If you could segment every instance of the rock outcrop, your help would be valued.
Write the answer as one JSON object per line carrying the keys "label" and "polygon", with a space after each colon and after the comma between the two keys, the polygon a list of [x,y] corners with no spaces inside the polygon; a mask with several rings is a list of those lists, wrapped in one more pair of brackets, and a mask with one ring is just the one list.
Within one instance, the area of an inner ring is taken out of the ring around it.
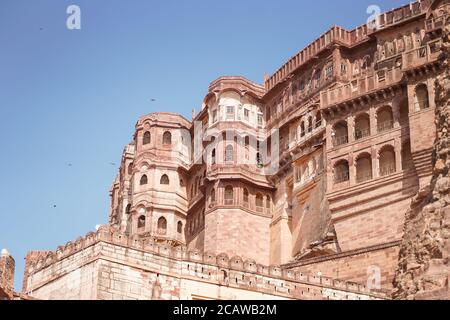
{"label": "rock outcrop", "polygon": [[405,232],[400,252],[399,263],[394,282],[393,299],[450,299],[448,284],[449,279],[450,227],[450,26],[445,26],[442,36],[443,40],[441,61],[442,73],[437,77],[435,85],[436,97],[436,121],[437,131],[433,157],[433,176],[429,187],[420,191],[413,201],[411,208],[407,214],[405,225]]}

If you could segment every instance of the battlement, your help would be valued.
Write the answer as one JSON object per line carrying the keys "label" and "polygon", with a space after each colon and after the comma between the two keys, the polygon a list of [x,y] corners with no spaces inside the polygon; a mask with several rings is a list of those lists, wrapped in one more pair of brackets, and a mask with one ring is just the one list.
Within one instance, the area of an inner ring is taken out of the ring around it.
{"label": "battlement", "polygon": [[347,47],[352,47],[366,41],[376,32],[386,29],[422,15],[426,13],[432,2],[431,0],[420,0],[384,13],[379,16],[378,24],[378,28],[374,29],[367,23],[360,26],[352,30],[348,30],[338,26],[334,26],[290,59],[283,65],[271,76],[265,80],[265,87],[268,92],[280,83],[284,82],[296,70],[310,62],[315,57],[326,50],[331,48],[336,45]]}
{"label": "battlement", "polygon": [[[133,255],[130,250],[140,251],[139,257],[153,266],[158,265],[159,273],[165,272],[169,275],[176,275],[188,279],[203,282],[215,283],[224,286],[259,292],[292,299],[315,299],[319,298],[332,299],[386,299],[387,295],[380,291],[371,291],[365,286],[360,284],[338,280],[323,276],[305,274],[288,270],[282,270],[280,266],[264,266],[238,256],[230,257],[225,254],[215,255],[194,250],[189,251],[184,247],[173,247],[163,244],[158,244],[151,240],[128,236],[103,225],[97,232],[91,232],[73,242],[69,242],[64,246],[60,246],[55,252],[45,252],[34,257],[27,264],[26,275],[46,274],[45,269],[51,270],[59,263],[66,259],[79,253],[83,254],[83,260],[89,260],[83,252],[89,248],[102,244],[110,246],[94,250],[98,255],[100,251],[102,256],[114,251],[114,259],[127,256],[128,261],[133,265]],[[39,285],[33,288],[41,286],[46,281],[45,276],[40,278]],[[162,259],[166,259],[167,263],[162,263]],[[164,269],[160,266],[170,266]]]}

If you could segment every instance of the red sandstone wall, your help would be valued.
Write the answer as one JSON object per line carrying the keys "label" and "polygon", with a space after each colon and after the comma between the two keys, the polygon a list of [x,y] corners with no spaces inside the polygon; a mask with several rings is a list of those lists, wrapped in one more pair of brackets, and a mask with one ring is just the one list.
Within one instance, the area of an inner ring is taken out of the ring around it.
{"label": "red sandstone wall", "polygon": [[366,285],[367,284],[368,274],[368,268],[371,266],[379,266],[381,273],[381,287],[387,289],[391,289],[395,271],[397,266],[398,260],[399,247],[396,246],[388,248],[362,253],[350,255],[338,258],[331,258],[316,262],[311,262],[305,261],[303,266],[291,267],[292,270],[299,271],[307,274],[316,275],[319,271],[324,276],[336,278],[346,281],[351,281]]}
{"label": "red sandstone wall", "polygon": [[245,257],[249,259],[253,259],[258,263],[265,264],[269,264],[269,244],[270,234],[269,230],[270,218],[254,215],[242,210],[236,209],[218,209],[206,215],[205,220],[205,252],[209,252],[217,254],[226,253],[231,257],[237,255]]}
{"label": "red sandstone wall", "polygon": [[329,225],[330,217],[330,213],[328,205],[328,201],[325,196],[326,192],[326,179],[324,175],[311,190],[307,192],[307,194],[298,195],[294,201],[292,213],[293,255],[294,256],[307,248],[312,243],[316,241],[321,240],[326,233]]}

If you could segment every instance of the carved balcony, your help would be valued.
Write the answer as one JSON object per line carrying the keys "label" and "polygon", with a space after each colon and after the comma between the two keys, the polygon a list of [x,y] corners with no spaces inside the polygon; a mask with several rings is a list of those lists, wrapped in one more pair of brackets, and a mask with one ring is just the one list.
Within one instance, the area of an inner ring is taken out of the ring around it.
{"label": "carved balcony", "polygon": [[426,32],[434,32],[439,30],[443,28],[446,24],[448,20],[449,16],[450,15],[443,15],[443,16],[432,18],[425,21],[425,28]]}
{"label": "carved balcony", "polygon": [[402,79],[402,72],[400,66],[395,66],[393,67],[380,70],[376,72],[370,72],[360,77],[353,80],[352,81],[328,90],[322,91],[320,95],[321,99],[321,109],[323,110],[350,100],[356,99],[369,94],[389,87],[400,82]]}

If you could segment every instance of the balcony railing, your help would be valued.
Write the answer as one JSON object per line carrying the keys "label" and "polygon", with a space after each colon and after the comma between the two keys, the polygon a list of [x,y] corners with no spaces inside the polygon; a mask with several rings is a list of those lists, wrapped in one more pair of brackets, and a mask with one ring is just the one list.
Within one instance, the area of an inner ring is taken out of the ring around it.
{"label": "balcony railing", "polygon": [[334,179],[335,184],[338,184],[346,182],[350,180],[349,172],[339,172],[335,174]]}
{"label": "balcony railing", "polygon": [[372,179],[372,172],[370,171],[366,171],[362,172],[358,172],[357,174],[356,181],[358,183],[362,183],[368,181]]}
{"label": "balcony railing", "polygon": [[364,138],[370,136],[370,129],[366,128],[368,129],[360,129],[355,131],[355,140],[359,140]]}
{"label": "balcony railing", "polygon": [[363,76],[343,85],[321,92],[321,108],[323,109],[335,104],[351,99],[353,99],[373,91],[378,90],[399,82],[402,78],[402,70],[397,66],[390,69],[381,70],[376,73],[373,72]]}
{"label": "balcony railing", "polygon": [[346,135],[344,136],[338,136],[334,137],[333,142],[333,144],[335,147],[343,145],[348,143],[348,136]]}
{"label": "balcony railing", "polygon": [[428,44],[419,48],[416,48],[407,52],[403,53],[402,66],[404,70],[413,68],[436,60],[439,56],[441,51],[441,40],[437,39],[428,43]]}
{"label": "balcony railing", "polygon": [[433,18],[426,20],[425,25],[425,30],[428,32],[434,31],[443,27],[444,27],[445,24],[449,16],[448,15],[444,15],[439,17]]}
{"label": "balcony railing", "polygon": [[387,165],[384,165],[380,167],[380,176],[387,176],[395,173],[396,172],[395,165],[391,164]]}
{"label": "balcony railing", "polygon": [[380,123],[379,122],[377,126],[378,130],[379,133],[390,130],[392,129],[394,124],[393,120],[388,120],[390,121],[385,121]]}

